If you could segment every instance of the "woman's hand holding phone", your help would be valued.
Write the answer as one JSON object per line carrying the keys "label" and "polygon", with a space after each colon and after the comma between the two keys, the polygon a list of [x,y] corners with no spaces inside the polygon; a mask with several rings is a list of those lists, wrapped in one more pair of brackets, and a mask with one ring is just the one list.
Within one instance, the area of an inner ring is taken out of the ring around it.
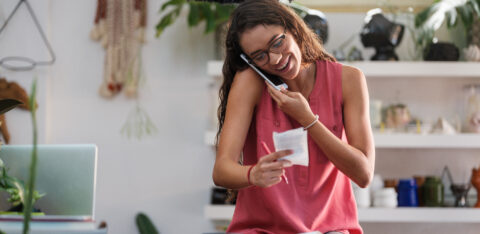
{"label": "woman's hand holding phone", "polygon": [[291,150],[283,150],[281,151],[275,152],[264,156],[260,158],[256,165],[252,169],[250,175],[250,180],[252,184],[261,187],[269,187],[281,182],[282,180],[282,176],[284,173],[284,168],[292,166],[291,162],[287,160],[277,160],[293,153]]}
{"label": "woman's hand holding phone", "polygon": [[280,109],[285,113],[299,122],[303,127],[309,124],[316,118],[312,111],[307,100],[305,98],[300,92],[295,92],[289,91],[284,89],[279,91],[273,88],[266,83],[270,95],[275,101]]}

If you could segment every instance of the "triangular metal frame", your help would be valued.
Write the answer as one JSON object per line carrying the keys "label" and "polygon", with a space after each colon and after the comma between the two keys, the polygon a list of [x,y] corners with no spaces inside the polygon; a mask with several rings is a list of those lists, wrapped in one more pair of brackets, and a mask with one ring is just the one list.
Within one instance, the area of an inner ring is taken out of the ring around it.
{"label": "triangular metal frame", "polygon": [[[5,22],[0,29],[0,35],[6,27],[11,19],[15,14],[21,5],[23,3],[24,3],[33,20],[38,31],[42,39],[50,54],[51,60],[49,61],[36,61],[32,59],[27,57],[17,56],[9,56],[0,58],[0,66],[13,71],[22,71],[31,70],[38,65],[51,65],[55,62],[56,58],[55,54],[43,31],[33,10],[30,4],[27,0],[19,0],[19,1],[11,13],[10,13]],[[29,65],[23,66],[12,66],[7,63],[12,61],[21,62]]]}

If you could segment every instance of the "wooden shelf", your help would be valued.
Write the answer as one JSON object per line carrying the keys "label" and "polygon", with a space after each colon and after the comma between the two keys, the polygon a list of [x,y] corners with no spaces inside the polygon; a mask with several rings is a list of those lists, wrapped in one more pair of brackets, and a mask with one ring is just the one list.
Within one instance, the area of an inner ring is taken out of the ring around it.
{"label": "wooden shelf", "polygon": [[[358,68],[364,73],[367,78],[374,78],[378,77],[385,78],[417,78],[421,77],[426,78],[447,78],[451,79],[460,78],[480,78],[480,62],[392,62],[384,61],[382,62],[341,62]],[[210,76],[217,77],[222,75],[222,71],[223,61],[209,61],[207,64],[207,74]]]}
{"label": "wooden shelf", "polygon": [[[362,208],[358,210],[360,222],[371,222],[406,223],[480,223],[480,209],[474,208],[407,208]],[[204,209],[204,214],[206,218],[214,221],[231,220],[234,210],[234,205],[207,205]]]}

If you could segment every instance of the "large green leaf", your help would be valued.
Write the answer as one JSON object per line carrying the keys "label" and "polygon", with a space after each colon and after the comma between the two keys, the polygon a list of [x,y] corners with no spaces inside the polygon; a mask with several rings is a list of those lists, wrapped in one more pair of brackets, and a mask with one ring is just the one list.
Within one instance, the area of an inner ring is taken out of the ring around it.
{"label": "large green leaf", "polygon": [[415,16],[415,26],[418,27],[422,26],[428,19],[430,15],[431,15],[434,10],[434,9],[433,5],[428,7],[419,13]]}
{"label": "large green leaf", "polygon": [[188,24],[190,27],[198,25],[198,24],[200,21],[200,16],[198,3],[191,1],[193,2],[189,2],[190,12],[189,10],[188,20]]}
{"label": "large green leaf", "polygon": [[[457,18],[456,20],[458,14],[462,14],[458,9],[466,5],[466,0],[439,0],[434,3],[423,11],[416,15],[415,19],[415,23],[416,27],[430,28],[436,30],[441,26],[446,18],[448,19],[447,25],[451,26],[455,25]],[[465,8],[468,9],[468,7]]]}
{"label": "large green leaf", "polygon": [[171,0],[164,3],[161,7],[160,12],[162,12],[169,6],[175,6],[172,10],[164,15],[157,24],[156,27],[156,37],[158,37],[162,34],[166,27],[167,27],[174,23],[177,17],[179,16],[183,6],[186,2],[186,0]]}
{"label": "large green leaf", "polygon": [[236,6],[231,4],[220,4],[216,3],[215,6],[215,24],[218,25],[228,21],[230,17]]}
{"label": "large green leaf", "polygon": [[471,5],[466,4],[461,6],[456,7],[456,9],[460,16],[465,27],[465,29],[470,29],[473,22],[473,10],[471,7]]}
{"label": "large green leaf", "polygon": [[160,12],[164,11],[167,7],[171,5],[174,6],[180,7],[187,1],[185,0],[171,0],[169,1],[165,2],[167,3],[162,4],[160,11]]}
{"label": "large green leaf", "polygon": [[469,0],[469,2],[471,5],[475,13],[476,13],[478,18],[480,18],[480,0]]}
{"label": "large green leaf", "polygon": [[211,4],[207,3],[202,3],[199,5],[202,12],[205,17],[206,22],[205,33],[207,33],[211,32],[215,30],[215,18],[214,13],[211,8]]}
{"label": "large green leaf", "polygon": [[457,11],[453,10],[454,11],[447,11],[445,14],[447,21],[447,27],[451,28],[452,27],[456,26],[457,20]]}
{"label": "large green leaf", "polygon": [[176,8],[162,17],[160,21],[156,26],[156,37],[158,37],[163,33],[164,29],[174,23],[177,17],[179,16],[181,8]]}

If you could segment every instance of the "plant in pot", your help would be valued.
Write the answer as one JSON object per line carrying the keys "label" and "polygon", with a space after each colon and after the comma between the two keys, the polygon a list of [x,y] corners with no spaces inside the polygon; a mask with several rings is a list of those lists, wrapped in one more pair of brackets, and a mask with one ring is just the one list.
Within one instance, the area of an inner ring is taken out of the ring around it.
{"label": "plant in pot", "polygon": [[435,0],[434,3],[416,15],[415,20],[415,26],[420,29],[420,34],[417,43],[426,49],[427,54],[435,34],[435,33],[445,21],[448,29],[454,28],[458,26],[458,21],[461,21],[464,31],[464,44],[470,47],[466,51],[466,60],[476,60],[480,61],[480,0]]}
{"label": "plant in pot", "polygon": [[[218,46],[223,34],[225,33],[226,23],[236,6],[235,4],[212,2],[206,2],[182,0],[169,0],[161,6],[160,11],[161,13],[165,13],[157,24],[156,27],[156,37],[160,36],[168,26],[172,25],[180,15],[184,7],[188,7],[189,11],[187,18],[188,27],[193,27],[198,26],[201,22],[205,22],[205,34],[207,34],[216,31],[215,39]],[[217,57],[221,57],[220,53],[220,49],[217,45],[216,50]]]}
{"label": "plant in pot", "polygon": [[[0,212],[2,214],[19,214],[23,212],[24,206],[26,199],[25,194],[26,196],[26,190],[24,184],[24,182],[20,180],[15,177],[8,175],[6,166],[0,158],[0,191],[5,191],[10,197],[6,200],[12,205],[6,212]],[[45,195],[40,193],[36,189],[33,194],[33,203],[39,199]],[[37,209],[33,209],[34,212],[41,214],[41,212]]]}

